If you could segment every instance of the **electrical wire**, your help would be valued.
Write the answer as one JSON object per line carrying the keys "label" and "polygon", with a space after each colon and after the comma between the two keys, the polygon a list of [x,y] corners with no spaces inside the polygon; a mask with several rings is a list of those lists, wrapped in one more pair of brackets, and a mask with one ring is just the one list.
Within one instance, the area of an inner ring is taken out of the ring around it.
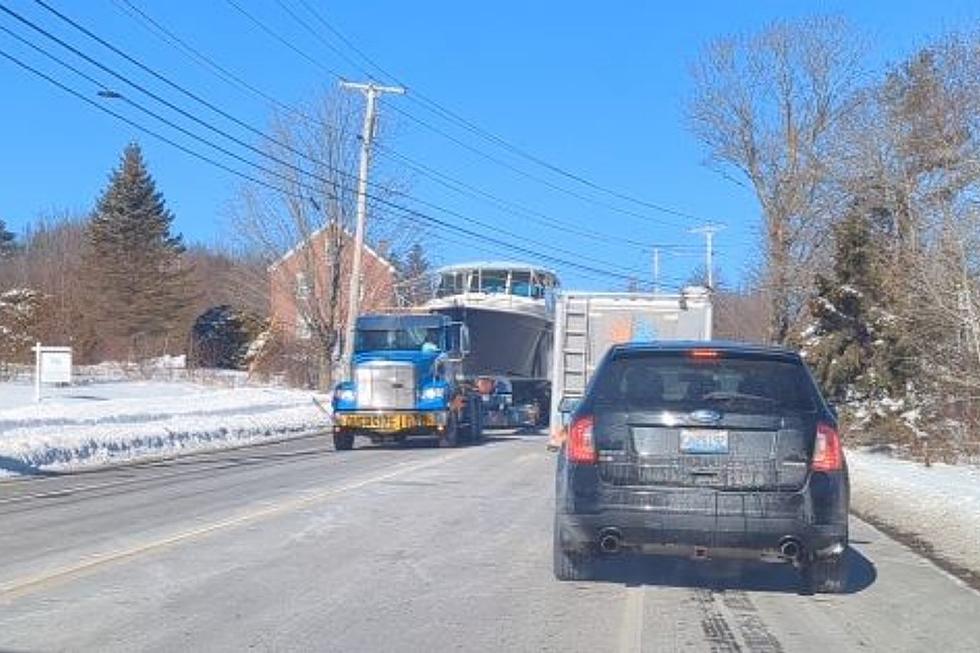
{"label": "electrical wire", "polygon": [[[511,243],[445,221],[412,208],[372,195],[367,195],[372,201],[432,225],[472,238],[497,245],[511,251],[518,252],[604,278],[613,278],[630,281],[636,277],[589,266],[577,261],[566,259]],[[0,55],[22,68],[38,76],[71,95],[137,129],[200,160],[265,188],[291,197],[301,201],[308,201],[307,197],[258,179],[190,149],[155,131],[144,126],[125,116],[105,107],[48,75],[0,49]]]}
{"label": "electrical wire", "polygon": [[[688,228],[694,222],[707,222],[702,218],[656,205],[650,203],[650,207],[687,219],[684,223],[659,218],[611,204],[562,186],[475,147],[422,119],[395,104],[388,104],[388,108],[404,118],[430,131],[481,158],[552,190],[604,209],[658,225]],[[224,0],[264,33],[285,46],[308,62],[340,80],[346,79],[336,71],[301,49],[246,10],[234,0]],[[324,37],[311,28],[307,28],[322,41]],[[44,0],[34,0],[39,3]]]}
{"label": "electrical wire", "polygon": [[[691,246],[665,245],[638,241],[590,230],[581,229],[535,210],[526,208],[447,175],[380,144],[375,145],[384,155],[400,160],[403,164],[444,187],[494,205],[508,213],[522,216],[550,228],[592,239],[634,246],[646,251],[656,248],[671,249],[680,254],[680,248],[691,248]],[[199,64],[209,68],[222,79],[230,84],[245,90],[319,127],[324,127],[321,122],[290,106],[283,103],[244,80],[188,44],[129,0],[114,0],[117,6],[125,4],[131,11],[126,14],[135,19],[134,11],[143,22],[144,26],[149,23],[152,32],[172,46],[182,50]],[[261,22],[235,2],[228,0],[230,4],[257,25],[262,26]],[[282,0],[277,1],[297,22],[301,20]]]}
{"label": "electrical wire", "polygon": [[[106,71],[137,89],[185,116],[232,141],[261,155],[271,158],[282,165],[288,166],[302,174],[312,174],[278,158],[272,157],[222,130],[218,129],[183,110],[153,93],[102,65],[44,30],[39,28],[5,7],[0,6],[4,11],[32,27],[88,61]],[[135,59],[96,35],[76,22],[51,7],[42,0],[35,0],[38,4],[47,9],[66,22],[143,70],[206,106],[226,118],[264,137],[269,138],[262,132],[239,120],[216,106],[152,70]],[[417,199],[416,201],[436,209],[446,211],[443,207],[422,201]],[[225,149],[217,148],[224,153],[244,161]],[[227,1],[241,11],[241,7],[231,0]],[[158,114],[149,111],[149,115],[161,119]],[[270,173],[269,169],[260,167],[265,173]],[[195,137],[188,132],[182,129],[182,133]]]}
{"label": "electrical wire", "polygon": [[[359,49],[306,0],[299,0],[300,4],[325,28],[372,67],[393,82],[412,91],[407,97],[447,120],[516,155],[556,174],[576,182],[584,186],[628,202],[663,213],[699,222],[706,222],[704,218],[657,203],[642,199],[602,185],[544,159],[479,126],[407,84],[381,66]],[[332,51],[338,52],[337,48],[324,39],[320,33],[306,26],[307,30],[311,32]],[[289,14],[298,20],[293,12],[286,8]],[[277,0],[279,5],[285,7],[283,0]],[[370,76],[370,72],[360,69]],[[345,60],[350,61],[345,55]]]}
{"label": "electrical wire", "polygon": [[[583,229],[494,195],[435,169],[381,144],[376,142],[375,148],[381,155],[396,159],[403,165],[455,192],[487,202],[512,215],[519,215],[549,228],[605,242],[630,245],[649,252],[654,247],[677,249],[687,246],[667,245],[644,242],[591,230]],[[229,84],[252,94],[284,111],[296,116],[310,124],[334,130],[332,126],[326,125],[305,113],[280,101],[245,80],[189,44],[129,0],[112,0],[115,4],[162,40],[185,54]],[[284,9],[291,12],[282,0],[278,0]]]}
{"label": "electrical wire", "polygon": [[[272,155],[205,121],[101,63],[1,4],[1,10],[100,69],[198,124],[246,149],[288,168],[299,174],[311,177],[327,185],[336,187],[336,181],[321,177],[277,156]],[[530,239],[504,230],[419,198],[410,198],[418,204],[480,225],[510,236],[572,256],[580,256],[579,253]],[[164,77],[96,35],[68,17],[55,11],[56,15],[98,42],[116,52],[142,69],[148,70],[156,77],[181,90],[187,95],[209,106],[213,106],[190,91]],[[586,256],[582,257],[598,264],[620,269],[629,275],[638,271]],[[153,117],[163,120],[159,115],[126,98],[122,97]],[[354,175],[329,166],[323,166],[344,177],[355,179]],[[288,177],[261,166],[256,166],[265,172],[292,182]],[[241,161],[246,160],[224,148],[212,145],[216,149]],[[200,141],[198,137],[170,122],[166,123],[191,137]],[[284,146],[280,141],[265,137],[273,142]],[[310,161],[322,165],[310,157],[306,156]],[[219,109],[221,115],[231,115]],[[377,183],[369,182],[370,186],[377,187]],[[40,4],[47,6],[42,0],[36,0]],[[236,123],[243,123],[231,116]]]}

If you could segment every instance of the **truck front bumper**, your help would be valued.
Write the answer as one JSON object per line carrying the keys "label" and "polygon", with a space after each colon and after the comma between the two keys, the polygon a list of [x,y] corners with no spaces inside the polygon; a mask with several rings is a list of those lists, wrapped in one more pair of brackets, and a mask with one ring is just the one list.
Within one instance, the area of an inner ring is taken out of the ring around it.
{"label": "truck front bumper", "polygon": [[447,423],[448,415],[446,410],[434,411],[406,411],[363,410],[359,411],[335,411],[333,418],[335,431],[340,430],[358,433],[371,434],[430,434],[444,429]]}

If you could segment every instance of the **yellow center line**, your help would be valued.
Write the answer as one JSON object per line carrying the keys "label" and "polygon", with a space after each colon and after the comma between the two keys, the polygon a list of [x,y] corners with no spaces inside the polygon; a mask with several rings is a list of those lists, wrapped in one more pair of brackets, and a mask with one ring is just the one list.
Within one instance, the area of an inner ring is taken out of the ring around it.
{"label": "yellow center line", "polygon": [[86,560],[58,568],[43,571],[35,575],[17,579],[0,587],[0,600],[8,601],[22,596],[54,582],[68,580],[73,577],[106,565],[170,546],[198,539],[216,532],[248,524],[307,507],[320,501],[395,477],[438,465],[455,459],[475,450],[471,449],[444,455],[436,459],[414,464],[404,463],[385,473],[339,486],[329,488],[279,504],[255,510],[125,549],[92,556]]}

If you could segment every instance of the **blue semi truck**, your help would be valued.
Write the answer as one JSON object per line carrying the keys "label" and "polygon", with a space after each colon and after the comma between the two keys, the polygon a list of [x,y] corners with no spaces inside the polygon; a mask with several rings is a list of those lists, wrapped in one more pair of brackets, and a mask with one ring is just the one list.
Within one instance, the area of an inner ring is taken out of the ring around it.
{"label": "blue semi truck", "polygon": [[454,447],[461,443],[479,441],[483,434],[483,413],[480,396],[462,374],[462,362],[469,352],[467,326],[441,314],[382,314],[360,316],[356,324],[352,378],[336,386],[333,399],[333,437],[335,449],[341,451],[352,449],[357,435],[366,436],[376,443],[401,442],[412,436],[437,437],[440,446]]}

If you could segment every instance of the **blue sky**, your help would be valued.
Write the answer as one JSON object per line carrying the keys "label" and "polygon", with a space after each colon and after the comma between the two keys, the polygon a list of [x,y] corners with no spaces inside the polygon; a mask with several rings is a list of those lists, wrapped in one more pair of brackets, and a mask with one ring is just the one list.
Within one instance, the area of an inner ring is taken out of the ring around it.
{"label": "blue sky", "polygon": [[[980,25],[980,4],[974,2],[724,2],[720,3],[590,2],[404,2],[369,0],[325,3],[311,0],[321,13],[367,54],[414,89],[529,152],[605,186],[727,226],[717,237],[719,266],[726,281],[737,283],[754,264],[758,209],[751,193],[703,165],[704,152],[683,124],[683,102],[690,88],[686,67],[706,41],[726,33],[755,30],[771,19],[818,14],[842,14],[870,38],[869,68],[877,71],[947,32]],[[153,174],[176,216],[176,226],[190,242],[220,243],[228,239],[227,207],[241,181],[118,122],[0,59],[0,217],[16,232],[40,213],[63,210],[89,211],[126,141],[140,139]],[[407,98],[390,97],[381,105],[391,148],[462,181],[575,226],[645,243],[700,245],[702,238],[687,232],[696,222],[617,202],[510,155],[438,119]],[[209,2],[130,0],[174,32],[255,85],[287,103],[305,102],[338,81],[262,34],[223,0]],[[120,9],[119,0],[50,0],[55,6],[133,56],[252,124],[265,125],[270,108],[255,98],[223,83],[153,36]],[[587,264],[631,269],[650,278],[650,249],[559,232],[455,194],[382,160],[385,174],[406,175],[412,195],[551,246]],[[386,108],[391,103],[487,152],[564,187],[647,215],[641,220],[556,192],[473,155]],[[364,75],[309,35],[273,0],[235,0],[326,66],[354,79]],[[29,0],[0,1],[115,68],[149,82],[106,51],[76,33]],[[451,243],[429,237],[427,244],[438,263],[475,259],[532,257],[456,236]],[[86,90],[88,86],[0,32],[0,48]],[[665,285],[683,280],[701,259],[687,250],[661,258]],[[554,263],[568,288],[621,288],[623,283]],[[0,25],[30,34],[6,15],[0,15]],[[189,109],[186,97],[163,93]],[[301,14],[297,0],[282,0]]]}

